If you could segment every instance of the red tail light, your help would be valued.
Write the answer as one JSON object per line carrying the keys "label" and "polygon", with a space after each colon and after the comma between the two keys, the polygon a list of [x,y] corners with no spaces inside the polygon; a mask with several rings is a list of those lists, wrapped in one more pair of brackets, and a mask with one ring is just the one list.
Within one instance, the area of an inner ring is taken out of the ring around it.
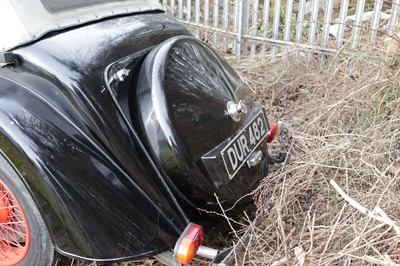
{"label": "red tail light", "polygon": [[279,130],[281,125],[281,121],[277,121],[279,122],[274,122],[270,123],[270,129],[267,134],[266,139],[267,143],[269,143],[273,141],[279,134]]}
{"label": "red tail light", "polygon": [[202,226],[193,223],[189,223],[186,227],[180,238],[178,240],[175,246],[174,251],[174,257],[177,262],[183,264],[188,264],[193,259],[197,252],[204,238],[204,232]]}

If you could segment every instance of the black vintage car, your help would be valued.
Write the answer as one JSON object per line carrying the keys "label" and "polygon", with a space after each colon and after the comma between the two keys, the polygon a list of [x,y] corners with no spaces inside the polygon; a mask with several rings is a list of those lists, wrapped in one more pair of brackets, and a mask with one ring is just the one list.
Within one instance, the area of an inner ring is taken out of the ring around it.
{"label": "black vintage car", "polygon": [[[173,254],[169,259],[188,264],[196,253],[214,257],[213,251],[201,245],[204,234],[202,223],[207,223],[208,218],[199,214],[199,209],[211,211],[229,207],[256,187],[268,170],[267,137],[272,134],[263,109],[254,104],[246,85],[224,59],[206,44],[194,38],[186,28],[163,13],[159,1],[101,0],[0,0],[0,265],[52,265],[55,254],[103,262],[121,261],[157,255]],[[239,203],[236,212],[242,211]]]}

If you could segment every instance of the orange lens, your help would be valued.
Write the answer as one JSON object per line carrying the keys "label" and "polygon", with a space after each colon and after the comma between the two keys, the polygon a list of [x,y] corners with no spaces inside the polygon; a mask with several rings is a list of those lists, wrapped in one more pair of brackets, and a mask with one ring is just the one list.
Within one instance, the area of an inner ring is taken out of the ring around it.
{"label": "orange lens", "polygon": [[184,264],[188,264],[194,257],[204,238],[204,232],[202,226],[193,223],[189,223],[181,236],[178,240],[175,246],[174,253],[175,260],[179,263]]}
{"label": "orange lens", "polygon": [[176,261],[179,263],[184,264],[188,264],[194,258],[195,254],[195,248],[193,242],[188,239],[184,239],[179,247],[178,251],[176,255]]}

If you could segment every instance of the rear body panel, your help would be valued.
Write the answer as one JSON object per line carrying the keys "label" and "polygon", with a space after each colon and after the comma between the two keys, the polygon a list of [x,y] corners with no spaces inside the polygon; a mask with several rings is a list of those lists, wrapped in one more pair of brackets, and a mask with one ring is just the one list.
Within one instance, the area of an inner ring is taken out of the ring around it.
{"label": "rear body panel", "polygon": [[[116,261],[151,256],[173,248],[191,218],[196,219],[198,208],[215,211],[221,207],[242,211],[234,204],[254,189],[267,171],[267,146],[263,139],[266,132],[258,134],[257,141],[253,143],[253,130],[267,130],[267,122],[262,109],[254,104],[245,84],[227,62],[206,44],[194,38],[182,25],[160,12],[151,12],[108,18],[52,32],[41,38],[11,51],[17,62],[0,69],[0,153],[12,163],[32,193],[46,220],[58,251],[62,254],[80,258],[101,261]],[[228,106],[240,106],[241,113],[231,114],[236,111]],[[253,153],[258,155],[249,162]]]}
{"label": "rear body panel", "polygon": [[188,221],[175,198],[165,183],[163,175],[150,159],[129,120],[121,113],[121,109],[109,88],[109,82],[104,75],[108,66],[122,58],[134,55],[131,60],[139,60],[152,47],[175,35],[190,35],[185,28],[160,12],[109,19],[62,32],[53,33],[31,45],[13,50],[20,64],[14,68],[0,68],[0,150],[14,165],[27,183],[42,209],[53,235],[54,241],[60,253],[82,258],[110,261],[149,256],[172,248]]}

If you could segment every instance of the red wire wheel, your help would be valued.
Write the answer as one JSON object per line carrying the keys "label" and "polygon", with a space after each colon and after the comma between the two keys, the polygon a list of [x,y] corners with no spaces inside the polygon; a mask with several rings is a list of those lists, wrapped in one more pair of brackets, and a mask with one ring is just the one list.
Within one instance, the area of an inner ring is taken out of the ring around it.
{"label": "red wire wheel", "polygon": [[27,254],[30,246],[30,232],[26,217],[20,204],[8,186],[0,179],[0,266],[7,265],[14,265],[22,261]]}

